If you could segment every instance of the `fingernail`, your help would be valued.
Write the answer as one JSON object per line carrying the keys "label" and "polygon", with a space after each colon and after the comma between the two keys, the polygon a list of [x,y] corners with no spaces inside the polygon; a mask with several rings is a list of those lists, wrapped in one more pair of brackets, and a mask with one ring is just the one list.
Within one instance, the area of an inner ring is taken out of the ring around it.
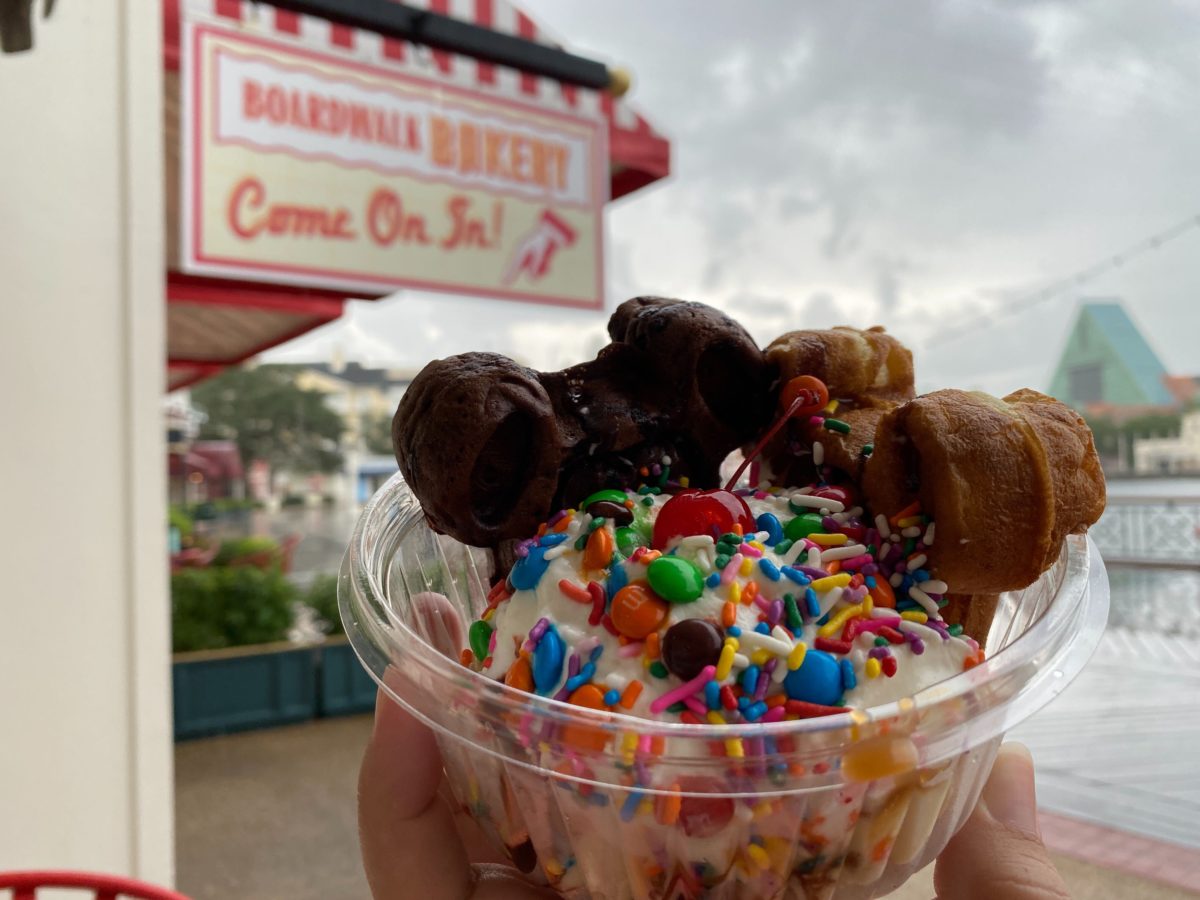
{"label": "fingernail", "polygon": [[1040,835],[1038,826],[1033,762],[1030,752],[1024,745],[1017,743],[1007,743],[1000,748],[990,776],[983,790],[983,799],[989,813],[998,821],[1010,827],[1036,835]]}

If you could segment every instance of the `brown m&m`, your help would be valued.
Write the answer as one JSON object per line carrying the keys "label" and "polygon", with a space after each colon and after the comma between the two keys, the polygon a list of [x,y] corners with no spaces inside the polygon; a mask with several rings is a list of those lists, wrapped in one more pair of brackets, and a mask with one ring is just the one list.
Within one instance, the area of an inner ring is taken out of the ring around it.
{"label": "brown m&m", "polygon": [[698,619],[685,619],[671,626],[663,639],[661,654],[663,663],[672,674],[685,681],[695,678],[706,666],[714,665],[718,662],[723,645],[724,635],[719,627],[708,620]]}

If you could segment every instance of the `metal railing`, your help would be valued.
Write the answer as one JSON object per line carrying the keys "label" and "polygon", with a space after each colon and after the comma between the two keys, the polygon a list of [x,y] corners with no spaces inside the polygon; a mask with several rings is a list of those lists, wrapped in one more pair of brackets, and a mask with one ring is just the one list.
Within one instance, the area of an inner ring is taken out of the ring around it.
{"label": "metal railing", "polygon": [[1106,511],[1090,532],[1108,565],[1173,568],[1200,568],[1200,497],[1180,499],[1161,496],[1110,497]]}

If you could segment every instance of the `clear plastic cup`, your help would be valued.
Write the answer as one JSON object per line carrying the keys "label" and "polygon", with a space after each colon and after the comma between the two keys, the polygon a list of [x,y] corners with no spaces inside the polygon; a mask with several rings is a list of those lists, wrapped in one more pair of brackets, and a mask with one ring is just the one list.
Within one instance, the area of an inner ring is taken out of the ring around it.
{"label": "clear plastic cup", "polygon": [[989,652],[984,663],[896,703],[828,717],[774,723],[707,726],[660,722],[569,705],[514,689],[459,664],[467,627],[486,608],[491,556],[429,530],[414,496],[397,474],[371,499],[360,518],[343,564],[338,598],[347,634],[362,663],[390,697],[432,728],[441,747],[448,781],[459,803],[530,878],[575,898],[866,898],[884,895],[934,859],[972,810],[1004,733],[1050,702],[1080,671],[1098,644],[1108,614],[1108,583],[1099,554],[1087,538],[1070,536],[1057,563],[1026,590],[1001,595],[989,635],[979,637]]}

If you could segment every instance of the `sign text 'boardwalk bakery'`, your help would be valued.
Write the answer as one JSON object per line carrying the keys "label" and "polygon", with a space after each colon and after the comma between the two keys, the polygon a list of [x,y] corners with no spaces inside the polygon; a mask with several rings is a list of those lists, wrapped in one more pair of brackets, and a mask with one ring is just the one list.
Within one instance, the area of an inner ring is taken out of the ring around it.
{"label": "sign text 'boardwalk bakery'", "polygon": [[604,121],[471,90],[325,52],[199,23],[187,26],[183,92],[182,269],[199,274],[379,293],[403,286],[599,308],[602,304],[601,215],[608,179]]}

